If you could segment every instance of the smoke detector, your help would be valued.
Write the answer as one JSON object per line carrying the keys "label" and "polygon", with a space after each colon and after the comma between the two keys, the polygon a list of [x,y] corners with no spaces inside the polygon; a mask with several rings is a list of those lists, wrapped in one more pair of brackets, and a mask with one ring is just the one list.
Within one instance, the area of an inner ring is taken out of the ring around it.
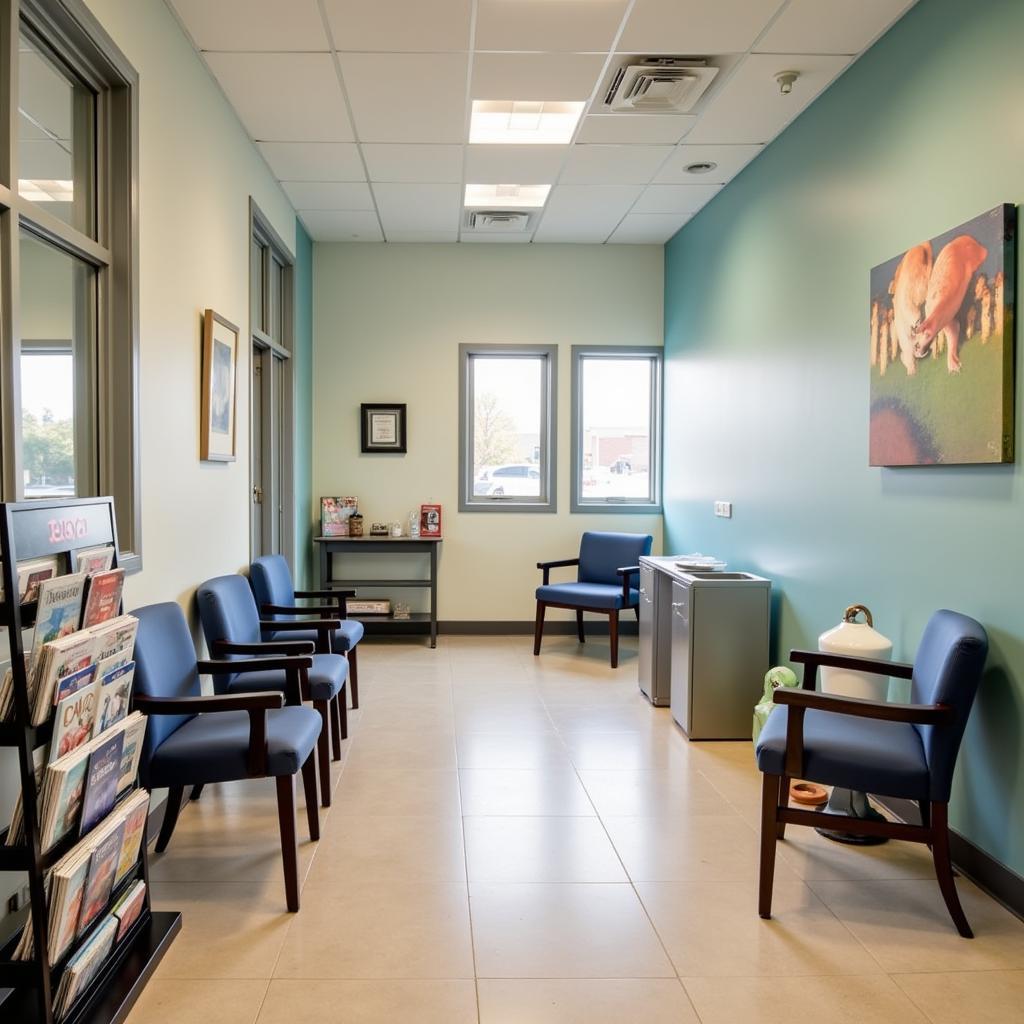
{"label": "smoke detector", "polygon": [[794,84],[801,75],[798,71],[790,70],[779,72],[775,77],[782,95],[788,95],[792,92]]}
{"label": "smoke detector", "polygon": [[717,168],[717,163],[710,161],[703,161],[689,164],[685,166],[685,172],[692,174],[703,174],[711,172]]}
{"label": "smoke detector", "polygon": [[509,234],[526,232],[530,227],[534,214],[524,209],[470,209],[466,211],[464,226],[467,230],[480,232]]}
{"label": "smoke detector", "polygon": [[719,71],[718,67],[710,66],[706,60],[675,57],[655,57],[639,58],[631,57],[615,72],[603,102],[614,113],[676,114],[689,112],[705,92]]}

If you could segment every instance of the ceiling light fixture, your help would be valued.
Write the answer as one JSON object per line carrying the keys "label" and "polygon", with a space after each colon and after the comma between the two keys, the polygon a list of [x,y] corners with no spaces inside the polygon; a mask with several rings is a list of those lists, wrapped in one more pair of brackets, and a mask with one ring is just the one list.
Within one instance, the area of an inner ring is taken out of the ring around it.
{"label": "ceiling light fixture", "polygon": [[69,180],[47,179],[18,179],[18,191],[20,196],[33,202],[73,202],[74,196],[74,182]]}
{"label": "ceiling light fixture", "polygon": [[799,72],[791,70],[780,72],[776,74],[775,79],[779,86],[781,95],[788,95],[792,92],[793,86],[800,76]]}
{"label": "ceiling light fixture", "polygon": [[515,184],[466,184],[464,204],[467,208],[493,207],[498,206],[509,209],[523,208],[528,209],[538,209],[544,206],[551,188],[550,184],[519,185]]}
{"label": "ceiling light fixture", "polygon": [[703,174],[711,172],[717,168],[717,163],[708,161],[697,162],[686,165],[685,172],[692,174]]}
{"label": "ceiling light fixture", "polygon": [[570,142],[584,108],[585,102],[541,101],[507,101],[473,100],[469,142],[475,144],[564,144]]}

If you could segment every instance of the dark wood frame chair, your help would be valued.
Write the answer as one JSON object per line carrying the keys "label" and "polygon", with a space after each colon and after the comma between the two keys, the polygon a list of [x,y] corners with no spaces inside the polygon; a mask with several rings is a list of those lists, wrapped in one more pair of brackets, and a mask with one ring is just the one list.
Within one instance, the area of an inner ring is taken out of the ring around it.
{"label": "dark wood frame chair", "polygon": [[[538,656],[540,652],[546,609],[552,607],[576,611],[577,635],[580,644],[585,643],[585,637],[583,616],[584,612],[609,615],[610,662],[611,668],[618,668],[619,612],[633,606],[638,622],[640,615],[639,605],[631,605],[630,578],[633,573],[639,575],[640,565],[616,568],[616,574],[621,578],[623,593],[623,609],[586,606],[575,604],[537,600],[534,643],[534,655]],[[580,557],[574,558],[537,563],[537,568],[543,571],[542,586],[550,585],[550,569],[579,566]]]}
{"label": "dark wood frame chair", "polygon": [[947,704],[906,704],[881,702],[818,692],[814,689],[819,665],[911,680],[914,665],[794,649],[790,655],[791,661],[805,665],[801,689],[781,688],[774,690],[773,702],[788,707],[784,775],[763,774],[760,854],[759,915],[768,920],[771,916],[776,840],[784,839],[787,824],[841,830],[851,834],[884,837],[927,844],[931,850],[938,884],[948,911],[961,937],[974,938],[957,894],[951,860],[948,823],[948,802],[919,800],[922,824],[858,819],[788,806],[790,779],[804,777],[804,716],[808,709],[883,721],[923,725],[944,725],[953,719],[956,711]]}

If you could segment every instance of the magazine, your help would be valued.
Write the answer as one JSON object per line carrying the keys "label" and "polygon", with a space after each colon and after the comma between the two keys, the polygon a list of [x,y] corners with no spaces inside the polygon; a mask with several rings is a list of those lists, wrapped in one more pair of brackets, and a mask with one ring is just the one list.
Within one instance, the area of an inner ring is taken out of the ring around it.
{"label": "magazine", "polygon": [[[6,839],[5,845],[11,846],[23,842],[25,837],[22,798],[22,794],[19,790],[16,801]],[[33,754],[33,764],[36,790],[37,794],[41,792],[41,787],[47,761],[46,756],[46,746],[34,749]]]}
{"label": "magazine", "polygon": [[140,712],[135,712],[121,723],[124,739],[117,789],[118,796],[132,786],[138,773],[142,752],[147,723],[147,719]]}
{"label": "magazine", "polygon": [[106,571],[112,567],[114,554],[114,547],[109,545],[83,548],[74,553],[76,571],[90,575]]}
{"label": "magazine", "polygon": [[69,693],[58,701],[55,714],[53,732],[50,747],[50,761],[57,760],[92,739],[99,707],[99,681],[95,677],[94,667],[89,667],[71,677],[67,677],[61,684],[68,683],[77,676],[81,676],[86,680],[85,685]]}
{"label": "magazine", "polygon": [[113,569],[89,576],[82,620],[82,628],[86,629],[110,620],[118,616],[120,607],[125,574],[123,569]]}
{"label": "magazine", "polygon": [[78,998],[95,978],[113,947],[118,929],[118,920],[112,916],[108,916],[97,928],[94,933],[69,962],[61,979],[54,1001],[54,1014],[59,1020],[66,1016]]}
{"label": "magazine", "polygon": [[74,942],[77,934],[90,863],[90,854],[88,850],[77,847],[56,865],[51,873],[50,908],[48,929],[49,959],[51,966],[61,959]]}
{"label": "magazine", "polygon": [[321,497],[321,536],[347,536],[349,532],[348,519],[356,512],[359,500],[355,497]]}
{"label": "magazine", "polygon": [[138,619],[130,615],[122,615],[88,629],[88,633],[96,639],[95,661],[100,665],[99,673],[101,677],[107,674],[114,668],[131,661],[138,624]]}
{"label": "magazine", "polygon": [[49,765],[44,776],[40,814],[41,845],[43,852],[47,851],[74,829],[79,819],[85,787],[89,745],[85,745]]}
{"label": "magazine", "polygon": [[57,686],[59,681],[93,664],[94,638],[87,633],[78,632],[44,644],[40,650],[38,658],[33,661],[30,677],[31,682],[34,726],[41,724],[49,718],[57,699]]}
{"label": "magazine", "polygon": [[78,925],[78,932],[82,934],[107,906],[113,889],[115,874],[119,862],[126,822],[122,819],[102,837],[95,847],[90,858],[88,876],[83,899],[80,919]]}
{"label": "magazine", "polygon": [[60,638],[76,631],[79,623],[86,578],[84,572],[70,575],[57,576],[41,581],[38,590],[36,618],[31,654],[34,659],[43,644]]}
{"label": "magazine", "polygon": [[131,661],[110,671],[100,679],[99,696],[99,709],[95,722],[95,734],[97,735],[116,724],[127,716],[131,698],[135,662]]}
{"label": "magazine", "polygon": [[140,878],[133,884],[112,909],[112,915],[119,920],[119,926],[115,942],[120,942],[140,916],[145,905],[146,883]]}
{"label": "magazine", "polygon": [[125,735],[121,728],[104,734],[91,744],[83,798],[79,834],[84,835],[109,813],[114,804],[117,794]]}
{"label": "magazine", "polygon": [[115,889],[130,872],[138,861],[150,807],[149,792],[140,790],[124,802],[127,814],[119,860],[114,878]]}
{"label": "magazine", "polygon": [[23,605],[37,600],[39,587],[43,581],[59,575],[59,562],[56,556],[47,557],[18,563],[17,568],[19,600]]}

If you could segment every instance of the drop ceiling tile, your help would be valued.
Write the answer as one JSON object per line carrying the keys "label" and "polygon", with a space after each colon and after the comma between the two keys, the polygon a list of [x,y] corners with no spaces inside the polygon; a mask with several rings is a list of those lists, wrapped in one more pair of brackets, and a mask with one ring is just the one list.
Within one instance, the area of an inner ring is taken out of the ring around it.
{"label": "drop ceiling tile", "polygon": [[454,184],[418,184],[380,183],[374,184],[373,189],[385,234],[391,237],[392,232],[454,232],[458,227],[461,197],[461,186]]}
{"label": "drop ceiling tile", "polygon": [[676,144],[693,127],[697,120],[695,115],[603,114],[593,114],[584,118],[577,136],[578,143],[634,144]]}
{"label": "drop ceiling tile", "polygon": [[474,57],[471,90],[471,98],[475,100],[521,100],[582,101],[588,100],[598,81],[605,59],[605,54],[541,54],[477,53]]}
{"label": "drop ceiling tile", "polygon": [[387,241],[391,243],[453,243],[458,241],[458,231],[388,231]]}
{"label": "drop ceiling tile", "polygon": [[617,47],[617,51],[658,55],[683,55],[692,56],[742,52],[748,50],[785,0],[637,0]]}
{"label": "drop ceiling tile", "polygon": [[[729,181],[765,148],[761,145],[694,145],[687,143],[675,148],[675,153],[664,165],[654,179],[654,183],[665,184],[723,184]],[[713,163],[717,165],[711,172],[692,174],[684,170],[689,164],[698,163]]]}
{"label": "drop ceiling tile", "polygon": [[338,211],[300,211],[299,215],[313,239],[317,241],[327,242],[336,241],[383,242],[383,237],[376,214],[370,212]]}
{"label": "drop ceiling tile", "polygon": [[374,209],[373,199],[368,185],[363,183],[281,181],[282,186],[295,209],[308,211],[331,210],[360,211],[370,211]]}
{"label": "drop ceiling tile", "polygon": [[290,0],[286,5],[277,0],[218,0],[214,4],[208,0],[169,0],[198,48],[202,50],[247,51],[329,51],[329,46],[316,0]]}
{"label": "drop ceiling tile", "polygon": [[400,4],[392,0],[325,0],[325,9],[336,49],[340,51],[407,52],[464,51],[469,47],[471,0],[416,0]]}
{"label": "drop ceiling tile", "polygon": [[364,181],[365,176],[358,148],[354,143],[312,143],[262,142],[257,144],[278,180],[293,181],[339,181],[343,182]]}
{"label": "drop ceiling tile", "polygon": [[609,50],[627,5],[627,0],[589,0],[584,11],[579,0],[478,0],[475,42],[476,50],[589,52]]}
{"label": "drop ceiling tile", "polygon": [[466,96],[467,56],[463,54],[430,54],[344,53],[339,56],[360,142],[462,144],[466,133]]}
{"label": "drop ceiling tile", "polygon": [[857,0],[856,4],[842,0],[791,0],[789,5],[757,44],[756,53],[858,54],[868,47],[912,6],[915,0]]}
{"label": "drop ceiling tile", "polygon": [[557,178],[570,147],[561,145],[500,145],[468,145],[466,152],[466,182],[480,184],[538,184],[553,183]]}
{"label": "drop ceiling tile", "polygon": [[640,186],[558,185],[552,192],[535,235],[536,241],[604,241],[644,189]]}
{"label": "drop ceiling tile", "polygon": [[362,149],[370,179],[374,181],[417,183],[447,183],[460,182],[462,178],[463,148],[456,145],[442,145],[364,144]]}
{"label": "drop ceiling tile", "polygon": [[639,214],[629,213],[608,239],[608,243],[645,244],[662,244],[670,239],[693,215],[687,214]]}
{"label": "drop ceiling tile", "polygon": [[[687,144],[748,143],[765,143],[772,140],[818,96],[850,64],[851,58],[844,56],[768,55],[755,54],[747,57],[709,104],[698,124],[687,136]],[[782,95],[774,75],[785,70],[795,70],[801,73],[790,94]]]}
{"label": "drop ceiling tile", "polygon": [[673,146],[631,146],[575,145],[571,149],[560,179],[562,184],[648,184],[666,158],[675,151]]}
{"label": "drop ceiling tile", "polygon": [[691,184],[689,185],[652,185],[647,187],[630,212],[634,213],[693,214],[703,207],[723,186],[716,184]]}
{"label": "drop ceiling tile", "polygon": [[205,58],[252,138],[256,140],[338,142],[353,141],[353,136],[332,58],[328,53],[217,53],[205,53]]}

